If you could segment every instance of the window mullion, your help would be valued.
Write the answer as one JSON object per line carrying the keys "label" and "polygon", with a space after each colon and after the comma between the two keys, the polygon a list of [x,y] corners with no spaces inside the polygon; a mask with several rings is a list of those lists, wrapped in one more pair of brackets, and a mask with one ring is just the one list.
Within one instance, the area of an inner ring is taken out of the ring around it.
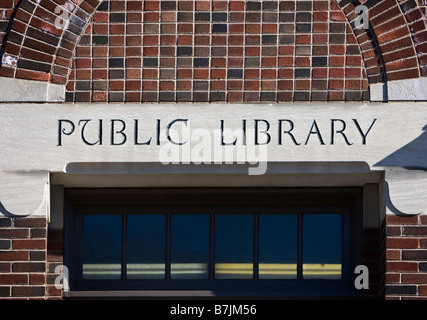
{"label": "window mullion", "polygon": [[214,280],[215,264],[215,212],[213,209],[210,215],[210,227],[209,233],[210,231],[209,239],[210,243],[209,244],[210,251],[209,252],[209,266],[208,270],[209,274],[209,278],[210,280]]}
{"label": "window mullion", "polygon": [[121,274],[122,280],[126,280],[127,278],[127,267],[126,254],[127,240],[126,242],[127,236],[127,214],[125,211],[122,215],[122,264],[121,262],[122,267]]}
{"label": "window mullion", "polygon": [[254,216],[254,233],[253,238],[254,246],[253,244],[254,249],[253,264],[253,279],[257,280],[258,278],[259,280],[259,213],[255,211]]}
{"label": "window mullion", "polygon": [[171,216],[170,212],[166,212],[166,227],[165,237],[166,235],[165,244],[165,251],[166,249],[165,256],[165,279],[170,281],[171,277],[170,273],[171,267]]}
{"label": "window mullion", "polygon": [[302,265],[303,263],[302,258],[303,254],[302,250],[303,246],[303,214],[302,212],[298,212],[298,231],[297,235],[298,239],[298,243],[297,262],[297,278],[298,280],[302,280]]}

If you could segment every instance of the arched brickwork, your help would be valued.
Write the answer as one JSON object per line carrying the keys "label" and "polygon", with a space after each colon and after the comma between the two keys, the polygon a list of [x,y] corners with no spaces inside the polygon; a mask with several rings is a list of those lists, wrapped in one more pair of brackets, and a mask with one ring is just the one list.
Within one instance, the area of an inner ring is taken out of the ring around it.
{"label": "arched brickwork", "polygon": [[332,2],[332,6],[326,1],[279,2],[210,1],[147,1],[136,9],[133,2],[112,2],[110,7],[99,8],[91,25],[77,47],[69,86],[67,100],[79,102],[139,102],[243,102],[357,100],[368,100],[368,83],[360,49],[341,9]]}
{"label": "arched brickwork", "polygon": [[[86,29],[94,17],[96,22],[96,9],[99,5],[99,0],[43,0],[39,1],[27,0],[6,0],[0,10],[0,36],[3,41],[1,49],[2,63],[0,70],[0,76],[45,81],[65,85],[68,81],[75,50]],[[264,1],[278,4],[278,12],[286,7],[291,11],[296,5],[303,6],[303,3],[310,3],[318,8],[313,8],[313,29],[317,23],[327,22],[318,15],[319,22],[315,20],[314,13],[320,13],[320,6],[329,5],[329,22],[347,20],[352,29],[347,32],[347,39],[352,43],[355,39],[363,59],[363,64],[369,83],[373,83],[424,76],[426,71],[427,33],[426,29],[425,9],[421,0],[375,0],[359,1],[369,9],[370,30],[354,29],[354,21],[358,16],[353,10],[360,2],[348,0],[319,1]],[[70,22],[64,29],[55,27],[55,21],[61,13],[55,12],[58,4],[70,12]],[[213,10],[213,2],[217,8],[229,2],[227,12],[232,12],[246,1],[216,1],[197,1],[201,3],[209,3],[209,10]],[[138,1],[128,0],[130,5],[141,6],[141,10],[145,10],[145,3],[152,4],[160,1]],[[336,97],[328,100],[345,100],[345,97]],[[278,39],[281,34],[279,29],[276,34]],[[180,3],[195,1],[174,1]],[[237,9],[236,11],[242,10],[247,14],[246,9]],[[113,1],[111,3],[119,3],[122,1]],[[279,48],[281,41],[277,39]]]}

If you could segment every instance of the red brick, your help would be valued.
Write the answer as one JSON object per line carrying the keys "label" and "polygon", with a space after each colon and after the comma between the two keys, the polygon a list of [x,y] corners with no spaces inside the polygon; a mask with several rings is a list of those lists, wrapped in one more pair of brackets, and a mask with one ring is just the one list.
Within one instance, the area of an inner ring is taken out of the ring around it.
{"label": "red brick", "polygon": [[29,252],[27,251],[0,251],[0,261],[28,261],[29,259]]}
{"label": "red brick", "polygon": [[144,1],[144,7],[145,11],[159,11],[160,9],[160,1]]}
{"label": "red brick", "polygon": [[427,274],[423,274],[418,273],[414,274],[402,274],[402,283],[408,283],[423,284],[427,283]]}
{"label": "red brick", "polygon": [[386,241],[386,247],[389,248],[418,248],[418,239],[416,238],[387,238]]}
{"label": "red brick", "polygon": [[414,58],[411,58],[395,61],[390,62],[385,64],[385,68],[386,72],[394,71],[398,70],[407,69],[411,68],[418,67],[418,61],[416,57],[412,57]]}
{"label": "red brick", "polygon": [[400,80],[414,78],[418,78],[420,75],[419,68],[415,68],[413,69],[405,70],[401,71],[391,72],[387,72],[387,78],[389,81],[392,80]]}
{"label": "red brick", "polygon": [[47,286],[46,287],[46,294],[49,296],[62,296],[62,289],[56,288],[56,286],[54,285],[49,285]]}
{"label": "red brick", "polygon": [[386,273],[386,282],[387,284],[394,283],[400,283],[400,274],[398,273]]}
{"label": "red brick", "polygon": [[427,295],[427,285],[421,285],[419,288],[419,294],[422,295]]}
{"label": "red brick", "polygon": [[0,274],[0,283],[1,285],[8,284],[28,284],[28,275],[26,274]]}
{"label": "red brick", "polygon": [[4,229],[0,229],[0,238],[6,238],[10,239],[15,238],[27,238],[29,234],[29,229],[25,229],[7,228],[2,228]]}
{"label": "red brick", "polygon": [[35,273],[31,273],[33,274],[30,274],[30,279],[29,283],[32,284],[45,284],[46,280],[46,278],[45,274],[41,273],[39,274]]}
{"label": "red brick", "polygon": [[46,249],[46,240],[44,239],[14,239],[12,245],[13,249]]}
{"label": "red brick", "polygon": [[11,272],[11,263],[7,262],[0,262],[0,272],[2,273],[6,273]]}
{"label": "red brick", "polygon": [[404,271],[414,271],[414,272],[418,271],[418,263],[416,262],[387,262],[386,265],[386,270],[387,272]]}
{"label": "red brick", "polygon": [[390,215],[386,215],[386,224],[389,225],[411,225],[418,224],[418,216],[404,216]]}
{"label": "red brick", "polygon": [[43,81],[48,82],[50,79],[50,74],[46,73],[33,71],[21,69],[18,69],[16,73],[16,78],[26,79],[31,80]]}

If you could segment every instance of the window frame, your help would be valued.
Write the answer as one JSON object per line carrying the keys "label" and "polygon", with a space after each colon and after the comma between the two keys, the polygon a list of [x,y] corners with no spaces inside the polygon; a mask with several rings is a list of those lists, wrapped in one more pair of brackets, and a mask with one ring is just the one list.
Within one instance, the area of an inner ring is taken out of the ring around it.
{"label": "window frame", "polygon": [[[72,291],[135,291],[148,295],[155,290],[166,295],[179,295],[186,292],[196,296],[204,292],[209,291],[216,296],[286,296],[291,297],[312,296],[359,297],[361,293],[353,285],[354,275],[352,271],[362,260],[362,234],[363,230],[362,209],[362,188],[267,188],[249,187],[245,188],[183,188],[93,189],[65,189],[64,262],[70,270],[70,287]],[[254,224],[253,248],[254,278],[258,270],[258,226],[260,214],[284,214],[289,213],[298,214],[298,246],[297,279],[246,279],[215,279],[213,266],[214,244],[214,226],[215,214],[228,214],[253,214]],[[302,279],[302,233],[301,224],[304,213],[331,213],[332,208],[343,213],[342,224],[342,280],[324,280]],[[166,213],[166,280],[145,280],[123,279],[126,269],[126,231],[126,218],[128,214]],[[95,214],[122,214],[122,280],[83,280],[81,270],[83,254],[83,213]],[[209,280],[194,280],[170,279],[170,260],[171,216],[178,213],[185,214],[209,214],[210,223]]]}

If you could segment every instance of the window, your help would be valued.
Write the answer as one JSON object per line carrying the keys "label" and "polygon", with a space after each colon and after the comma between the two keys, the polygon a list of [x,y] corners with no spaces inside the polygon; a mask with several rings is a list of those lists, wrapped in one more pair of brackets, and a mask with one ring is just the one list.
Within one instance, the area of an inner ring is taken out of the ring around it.
{"label": "window", "polygon": [[66,260],[70,270],[72,290],[148,290],[171,291],[175,290],[210,291],[218,295],[239,294],[261,295],[270,294],[280,295],[329,294],[357,294],[352,287],[354,266],[360,261],[360,198],[357,190],[290,190],[277,188],[203,189],[158,189],[102,191],[98,190],[67,190],[67,229]]}

